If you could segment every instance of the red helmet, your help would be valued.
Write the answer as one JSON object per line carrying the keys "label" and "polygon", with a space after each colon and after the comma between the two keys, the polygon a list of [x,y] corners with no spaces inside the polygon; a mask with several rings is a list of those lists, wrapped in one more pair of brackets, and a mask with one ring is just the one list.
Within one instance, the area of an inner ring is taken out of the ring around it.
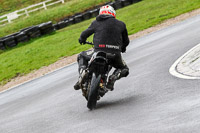
{"label": "red helmet", "polygon": [[109,5],[104,5],[106,6],[103,6],[100,8],[99,15],[105,14],[106,15],[111,15],[115,17],[116,17],[116,13],[113,7]]}

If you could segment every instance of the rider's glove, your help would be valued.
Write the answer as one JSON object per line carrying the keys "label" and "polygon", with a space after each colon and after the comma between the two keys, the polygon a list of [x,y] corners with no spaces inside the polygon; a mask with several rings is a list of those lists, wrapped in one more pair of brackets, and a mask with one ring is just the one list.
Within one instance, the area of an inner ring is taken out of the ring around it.
{"label": "rider's glove", "polygon": [[81,39],[80,37],[79,39],[79,43],[82,45],[86,43],[86,41]]}
{"label": "rider's glove", "polygon": [[121,52],[124,53],[126,52],[126,47],[122,47]]}

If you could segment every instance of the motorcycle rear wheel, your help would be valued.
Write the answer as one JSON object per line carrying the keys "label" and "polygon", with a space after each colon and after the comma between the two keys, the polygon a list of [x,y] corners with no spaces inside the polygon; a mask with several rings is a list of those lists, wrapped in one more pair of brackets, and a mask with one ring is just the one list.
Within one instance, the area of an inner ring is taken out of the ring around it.
{"label": "motorcycle rear wheel", "polygon": [[93,110],[96,106],[98,94],[99,85],[100,83],[101,75],[98,75],[98,76],[94,73],[93,73],[90,87],[88,95],[88,99],[87,106],[90,110]]}

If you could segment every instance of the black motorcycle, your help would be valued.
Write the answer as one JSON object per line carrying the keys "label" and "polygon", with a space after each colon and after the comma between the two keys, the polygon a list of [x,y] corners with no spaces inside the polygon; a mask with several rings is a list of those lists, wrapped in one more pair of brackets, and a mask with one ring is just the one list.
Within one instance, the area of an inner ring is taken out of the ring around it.
{"label": "black motorcycle", "polygon": [[[96,106],[98,100],[105,95],[108,91],[108,90],[106,87],[108,75],[113,66],[109,65],[109,61],[110,59],[115,57],[115,55],[113,54],[102,52],[94,52],[88,64],[88,66],[86,70],[86,74],[84,77],[84,78],[81,83],[81,87],[83,95],[86,98],[87,102],[87,107],[91,110],[93,110]],[[92,43],[88,42],[85,43],[93,45]]]}

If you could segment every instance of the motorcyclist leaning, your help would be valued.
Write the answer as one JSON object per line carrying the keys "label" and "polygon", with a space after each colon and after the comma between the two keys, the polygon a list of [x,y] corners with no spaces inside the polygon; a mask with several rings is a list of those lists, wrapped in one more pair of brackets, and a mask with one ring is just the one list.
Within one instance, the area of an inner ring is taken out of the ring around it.
{"label": "motorcyclist leaning", "polygon": [[94,34],[93,41],[94,45],[94,49],[86,51],[84,51],[79,54],[77,59],[79,67],[79,81],[74,85],[74,89],[76,90],[80,89],[80,84],[85,75],[87,66],[90,59],[93,53],[93,52],[102,51],[108,53],[110,53],[115,54],[115,58],[112,59],[110,65],[116,68],[112,75],[109,76],[107,85],[106,86],[107,89],[113,90],[115,81],[123,77],[127,77],[129,73],[129,69],[123,59],[122,60],[121,51],[122,53],[126,52],[126,48],[129,44],[129,40],[127,31],[126,26],[123,22],[116,19],[116,13],[113,7],[109,5],[105,5],[107,6],[102,6],[100,9],[99,14],[96,18],[86,30],[82,32],[79,39],[79,43],[81,44],[85,44],[87,39],[90,35]]}

